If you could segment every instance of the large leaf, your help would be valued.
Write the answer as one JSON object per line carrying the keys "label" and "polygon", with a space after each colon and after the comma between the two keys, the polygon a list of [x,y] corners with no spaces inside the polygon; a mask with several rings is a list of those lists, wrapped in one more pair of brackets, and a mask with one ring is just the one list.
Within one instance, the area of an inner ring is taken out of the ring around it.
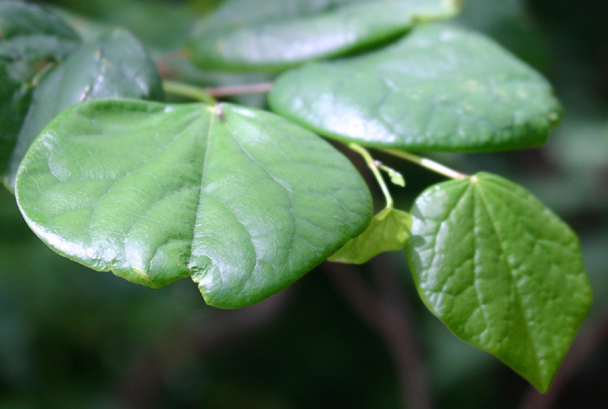
{"label": "large leaf", "polygon": [[57,15],[39,6],[19,1],[0,1],[0,65],[6,64],[8,72],[12,78],[25,82],[29,81],[36,72],[38,59],[60,59],[76,47],[80,40],[75,31]]}
{"label": "large leaf", "polygon": [[98,270],[110,270],[129,281],[153,287],[159,287],[190,275],[197,282],[207,303],[221,308],[238,308],[258,302],[291,284],[326,258],[338,247],[365,229],[371,217],[371,198],[368,188],[350,162],[321,138],[286,120],[269,113],[226,104],[215,107],[200,104],[172,105],[130,100],[91,100],[69,108],[52,121],[34,143],[22,163],[17,177],[16,192],[18,203],[29,225],[47,244],[60,253]]}
{"label": "large leaf", "polygon": [[497,176],[481,172],[476,177],[442,183],[429,188],[416,201],[412,212],[413,224],[410,239],[406,246],[416,284],[424,302],[457,336],[477,347],[495,355],[541,390],[546,391],[590,306],[592,295],[582,261],[578,239],[567,225],[522,187]]}
{"label": "large leaf", "polygon": [[278,79],[269,97],[270,106],[276,112],[329,137],[375,147],[412,150],[443,151],[492,151],[530,147],[543,144],[560,115],[560,108],[547,81],[540,75],[490,40],[481,35],[444,25],[433,25],[419,28],[392,47],[363,57],[337,62],[311,64],[284,74]]}
{"label": "large leaf", "polygon": [[194,60],[200,67],[210,69],[279,71],[313,59],[320,59],[338,56],[365,47],[384,42],[403,34],[418,22],[452,17],[458,11],[454,0],[322,0],[318,1],[300,0],[228,0],[205,23],[202,30],[195,36],[190,45]]}
{"label": "large leaf", "polygon": [[360,235],[352,239],[342,247],[328,259],[330,261],[355,264],[363,264],[382,252],[402,250],[409,235],[412,222],[412,218],[408,213],[392,208],[386,208],[372,218],[371,222],[365,231]]}
{"label": "large leaf", "polygon": [[33,95],[33,99],[23,126],[18,133],[18,138],[10,159],[3,181],[9,190],[13,189],[18,166],[35,138],[50,121],[63,110],[74,104],[87,99],[103,98],[163,99],[162,81],[154,63],[148,55],[142,44],[131,34],[124,30],[115,30],[101,36],[97,41],[82,46],[68,56],[65,62],[55,68],[41,80]]}

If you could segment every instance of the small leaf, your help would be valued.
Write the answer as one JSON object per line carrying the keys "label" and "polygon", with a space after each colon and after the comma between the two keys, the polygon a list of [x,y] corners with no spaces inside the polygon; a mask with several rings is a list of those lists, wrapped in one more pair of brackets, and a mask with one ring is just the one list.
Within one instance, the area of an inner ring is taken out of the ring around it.
{"label": "small leaf", "polygon": [[404,246],[409,234],[412,223],[412,218],[408,213],[392,208],[386,208],[373,217],[370,224],[362,234],[352,239],[348,242],[328,259],[330,261],[354,264],[363,264],[382,252],[401,250]]}
{"label": "small leaf", "polygon": [[256,70],[276,72],[301,64],[307,61],[339,56],[358,49],[385,42],[405,33],[417,22],[449,18],[454,16],[458,9],[454,0],[324,0],[320,1],[298,0],[228,0],[210,18],[204,21],[202,30],[195,36],[190,45],[195,63],[205,69],[249,71]]}
{"label": "small leaf", "polygon": [[33,141],[47,124],[57,115],[70,106],[81,101],[98,98],[130,98],[159,100],[163,98],[162,82],[155,65],[138,39],[127,31],[119,29],[103,34],[97,41],[83,45],[70,54],[63,64],[56,67],[42,78],[34,93],[30,108],[24,123],[20,130],[3,179],[5,185],[9,190],[13,190],[18,167]]}
{"label": "small leaf", "polygon": [[537,146],[545,142],[549,132],[556,124],[561,112],[550,86],[542,76],[482,35],[440,24],[418,28],[398,43],[386,49],[355,59],[324,63],[315,63],[286,73],[279,77],[269,96],[269,103],[273,110],[323,135],[347,142],[382,148],[431,151],[494,151]]}
{"label": "small leaf", "polygon": [[476,177],[442,183],[428,188],[416,201],[412,212],[413,222],[411,236],[406,248],[420,296],[432,312],[460,338],[483,350],[493,354],[529,381],[541,392],[547,391],[556,372],[593,300],[583,264],[578,239],[567,225],[522,187],[495,175],[480,173]]}
{"label": "small leaf", "polygon": [[35,141],[19,168],[16,185],[17,200],[28,224],[52,249],[101,272],[110,270],[129,281],[157,288],[189,275],[197,282],[207,303],[222,308],[239,308],[258,302],[288,286],[328,257],[338,247],[365,229],[371,217],[371,196],[365,183],[350,162],[320,137],[284,119],[270,113],[224,104],[214,107],[201,104],[172,105],[130,100],[90,100],[69,108],[52,121]]}
{"label": "small leaf", "polygon": [[382,170],[388,173],[389,176],[392,183],[401,187],[405,187],[405,180],[402,174],[399,172],[387,166],[380,164],[377,166]]}
{"label": "small leaf", "polygon": [[405,180],[401,173],[395,171],[391,169],[389,171],[389,176],[392,183],[399,186],[404,187],[405,187]]}

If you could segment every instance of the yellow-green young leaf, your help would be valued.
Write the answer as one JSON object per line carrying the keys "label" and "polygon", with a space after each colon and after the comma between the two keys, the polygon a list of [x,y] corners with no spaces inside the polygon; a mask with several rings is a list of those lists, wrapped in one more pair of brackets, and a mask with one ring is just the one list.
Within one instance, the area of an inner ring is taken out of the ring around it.
{"label": "yellow-green young leaf", "polygon": [[549,84],[542,76],[489,39],[482,35],[441,24],[435,24],[417,28],[394,46],[357,58],[333,62],[310,64],[288,72],[279,77],[269,95],[269,102],[272,110],[321,134],[345,142],[383,148],[431,151],[492,151],[524,148],[543,144],[560,117],[561,110]]}
{"label": "yellow-green young leaf", "polygon": [[199,66],[206,69],[249,71],[254,70],[275,72],[301,64],[307,61],[338,56],[365,47],[385,42],[405,33],[418,22],[450,18],[459,11],[455,0],[288,0],[230,0],[223,3],[216,12],[203,22],[202,27],[190,43],[194,61]]}
{"label": "yellow-green young leaf", "polygon": [[398,172],[391,168],[385,167],[381,167],[381,169],[385,170],[389,175],[391,182],[396,185],[403,187],[405,187],[405,180],[403,176],[400,172]]}
{"label": "yellow-green young leaf", "polygon": [[291,122],[270,113],[227,104],[212,106],[201,104],[170,105],[134,100],[90,100],[70,107],[53,120],[33,143],[19,169],[15,191],[20,208],[27,222],[40,238],[58,252],[97,270],[110,271],[130,281],[152,287],[159,287],[188,276],[197,282],[207,304],[223,308],[244,307],[262,300],[291,284],[324,260],[341,245],[364,230],[372,216],[372,200],[367,186],[351,163],[323,139]]}
{"label": "yellow-green young leaf", "polygon": [[62,111],[72,105],[85,100],[99,98],[125,98],[163,100],[162,81],[154,63],[139,40],[126,30],[116,29],[103,34],[95,41],[81,46],[71,53],[64,62],[51,70],[41,79],[33,94],[31,105],[21,128],[16,133],[17,139],[3,178],[4,185],[11,191],[14,189],[15,177],[20,163],[33,141],[47,124]]}
{"label": "yellow-green young leaf", "polygon": [[373,217],[371,222],[365,231],[361,234],[348,242],[328,259],[330,261],[354,264],[362,264],[379,254],[383,252],[401,250],[404,246],[409,234],[412,223],[412,217],[406,212],[391,208],[387,208],[382,211]]}
{"label": "yellow-green young leaf", "polygon": [[413,222],[411,236],[406,246],[408,256],[420,296],[431,311],[458,336],[476,347],[493,354],[529,381],[541,392],[547,391],[556,372],[591,304],[592,294],[584,268],[578,238],[567,225],[522,187],[495,175],[480,173],[474,177],[442,183],[429,188],[416,200],[412,212]]}

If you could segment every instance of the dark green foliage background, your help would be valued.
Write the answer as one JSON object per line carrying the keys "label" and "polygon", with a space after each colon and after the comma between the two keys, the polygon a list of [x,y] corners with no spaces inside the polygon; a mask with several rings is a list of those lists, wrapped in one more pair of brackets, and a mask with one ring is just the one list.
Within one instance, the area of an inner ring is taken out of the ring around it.
{"label": "dark green foliage background", "polygon": [[[290,408],[399,408],[396,372],[383,339],[350,310],[327,277],[325,264],[262,306],[236,311],[220,311],[205,306],[196,287],[186,280],[156,291],[133,285],[107,274],[93,272],[53,253],[26,227],[12,196],[0,188],[0,409],[41,408]],[[442,162],[465,172],[492,171],[524,185],[565,219],[581,237],[584,256],[595,294],[595,305],[580,335],[584,338],[604,314],[608,301],[608,30],[604,0],[566,1],[535,0],[521,1],[468,0],[460,20],[478,30],[484,31],[544,73],[552,81],[567,112],[563,122],[544,149],[486,155],[436,155]],[[526,383],[495,359],[459,341],[424,309],[413,287],[403,253],[394,253],[392,262],[401,266],[405,289],[415,312],[437,408],[515,408],[528,390]],[[183,43],[197,14],[207,12],[215,1],[58,0],[51,3],[108,25],[125,25],[149,45],[165,69],[202,84],[258,81],[241,77],[197,72],[178,61],[165,61],[163,53]],[[608,381],[606,345],[597,346],[559,395],[555,408],[605,408],[608,400],[601,387]],[[417,193],[440,178],[426,171],[388,158],[380,158],[407,176],[407,190],[394,189],[399,208],[408,208]],[[381,268],[386,258],[359,269],[368,278],[372,268]],[[93,36],[98,27],[90,24],[86,28]],[[255,96],[248,102],[259,103]]]}

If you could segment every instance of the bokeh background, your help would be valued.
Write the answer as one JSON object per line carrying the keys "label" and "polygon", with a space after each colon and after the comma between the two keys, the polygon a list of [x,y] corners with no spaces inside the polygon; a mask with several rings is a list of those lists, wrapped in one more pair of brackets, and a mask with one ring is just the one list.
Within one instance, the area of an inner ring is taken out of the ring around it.
{"label": "bokeh background", "polygon": [[[425,309],[416,294],[403,252],[390,253],[360,268],[324,263],[291,288],[256,306],[236,311],[223,311],[206,307],[194,283],[186,279],[157,291],[134,285],[107,273],[97,273],[53,253],[27,228],[10,193],[0,189],[0,409],[53,408],[199,408],[222,409],[364,408],[383,409],[403,408],[408,400],[403,384],[422,383],[425,375],[435,408],[605,409],[608,405],[608,193],[608,7],[605,0],[468,0],[459,22],[489,35],[550,78],[567,113],[546,147],[510,153],[470,155],[435,155],[437,159],[463,172],[491,171],[525,185],[572,226],[581,238],[584,256],[595,294],[594,306],[548,395],[541,396],[499,361],[459,341]],[[201,72],[192,67],[178,50],[199,18],[211,10],[218,0],[51,0],[44,3],[59,9],[90,39],[106,27],[127,26],[149,46],[164,76],[204,85],[219,85],[266,80],[264,76]],[[408,182],[406,190],[393,189],[400,207],[407,210],[418,192],[441,178],[419,168],[381,156],[382,160],[402,171]],[[241,103],[263,106],[263,95],[240,98]]]}

